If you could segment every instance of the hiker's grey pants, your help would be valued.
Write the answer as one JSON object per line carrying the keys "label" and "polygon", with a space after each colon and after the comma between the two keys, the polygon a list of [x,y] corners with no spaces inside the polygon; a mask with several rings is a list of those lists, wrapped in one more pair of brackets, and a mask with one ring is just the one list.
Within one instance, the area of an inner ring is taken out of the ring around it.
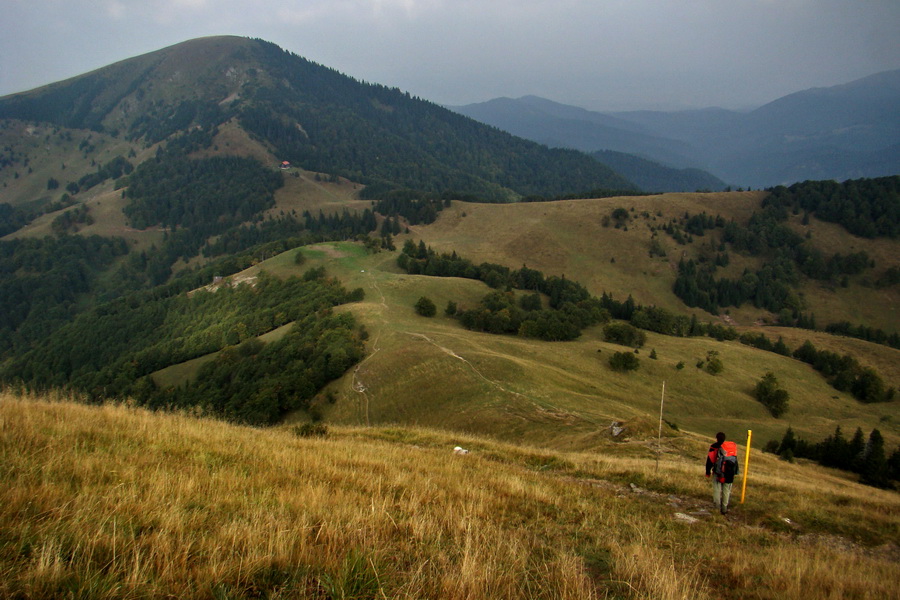
{"label": "hiker's grey pants", "polygon": [[729,504],[733,483],[721,483],[715,479],[713,479],[712,484],[713,502],[715,506],[721,510],[727,509]]}

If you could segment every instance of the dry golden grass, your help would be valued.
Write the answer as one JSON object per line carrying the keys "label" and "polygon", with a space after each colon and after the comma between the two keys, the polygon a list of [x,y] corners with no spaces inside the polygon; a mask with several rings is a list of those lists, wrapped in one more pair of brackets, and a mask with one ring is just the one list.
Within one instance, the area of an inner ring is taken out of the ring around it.
{"label": "dry golden grass", "polygon": [[[785,464],[760,455],[752,465],[750,496],[726,518],[706,512],[708,489],[701,469],[705,440],[685,436],[668,438],[658,474],[652,458],[623,457],[634,444],[612,444],[592,453],[559,453],[434,430],[403,428],[336,428],[326,438],[301,438],[288,429],[252,429],[185,415],[156,414],[123,406],[92,406],[1,394],[0,412],[0,597],[183,598],[885,598],[900,594],[896,541],[900,503],[897,494],[864,488],[819,469]],[[674,512],[692,512],[699,520],[691,525],[674,519]],[[463,457],[450,452],[457,443],[472,451]]]}

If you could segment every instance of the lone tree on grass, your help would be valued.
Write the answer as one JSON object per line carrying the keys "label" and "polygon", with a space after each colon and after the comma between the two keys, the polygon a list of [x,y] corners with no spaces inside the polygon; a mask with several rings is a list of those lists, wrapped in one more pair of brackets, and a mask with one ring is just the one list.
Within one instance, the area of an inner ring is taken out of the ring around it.
{"label": "lone tree on grass", "polygon": [[609,342],[636,348],[642,347],[646,341],[646,334],[629,323],[621,322],[614,322],[606,325],[603,331],[604,339]]}
{"label": "lone tree on grass", "polygon": [[777,379],[772,372],[767,372],[757,384],[755,390],[755,397],[759,401],[769,410],[773,417],[778,418],[787,411],[789,401],[790,397],[787,391],[779,387]]}
{"label": "lone tree on grass", "polygon": [[426,317],[434,317],[437,311],[436,306],[430,298],[423,296],[415,303],[415,310],[417,314]]}
{"label": "lone tree on grass", "polygon": [[707,351],[706,363],[705,368],[707,372],[713,375],[716,375],[722,372],[724,368],[723,362],[719,357],[718,351],[714,350]]}
{"label": "lone tree on grass", "polygon": [[616,352],[609,358],[609,365],[614,371],[621,372],[626,372],[636,370],[639,368],[640,360],[631,352]]}
{"label": "lone tree on grass", "polygon": [[626,224],[630,217],[630,215],[627,209],[620,207],[615,208],[611,214],[612,218],[615,222],[615,227],[619,228]]}

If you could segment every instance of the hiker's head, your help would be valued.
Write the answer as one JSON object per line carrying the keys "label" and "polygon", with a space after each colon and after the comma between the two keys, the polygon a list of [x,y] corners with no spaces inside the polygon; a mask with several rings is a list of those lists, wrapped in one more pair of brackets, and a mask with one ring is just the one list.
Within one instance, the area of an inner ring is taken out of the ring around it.
{"label": "hiker's head", "polygon": [[726,440],[726,435],[722,432],[718,432],[716,435],[716,439],[719,444],[720,442],[720,444]]}

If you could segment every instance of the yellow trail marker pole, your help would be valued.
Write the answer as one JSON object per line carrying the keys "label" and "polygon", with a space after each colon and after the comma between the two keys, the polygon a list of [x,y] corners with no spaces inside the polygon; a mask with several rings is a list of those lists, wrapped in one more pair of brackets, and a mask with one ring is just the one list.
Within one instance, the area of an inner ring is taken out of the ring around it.
{"label": "yellow trail marker pole", "polygon": [[748,474],[750,453],[751,449],[752,430],[748,430],[745,459],[741,496],[740,503],[743,504],[745,497]]}
{"label": "yellow trail marker pole", "polygon": [[656,460],[656,472],[658,473],[659,466],[659,462],[661,451],[661,436],[663,416],[663,410],[665,390],[665,383],[663,380],[662,387],[660,409],[660,414],[658,436],[658,440]]}

